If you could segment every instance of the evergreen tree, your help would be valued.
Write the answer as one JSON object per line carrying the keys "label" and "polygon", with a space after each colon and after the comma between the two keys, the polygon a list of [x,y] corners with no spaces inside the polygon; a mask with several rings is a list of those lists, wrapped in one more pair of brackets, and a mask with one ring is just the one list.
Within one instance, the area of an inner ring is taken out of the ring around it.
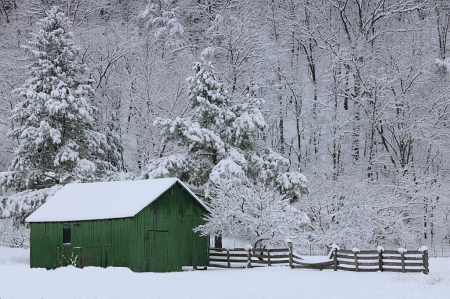
{"label": "evergreen tree", "polygon": [[139,19],[145,29],[147,29],[151,43],[159,48],[161,57],[165,59],[172,57],[178,52],[186,49],[187,41],[184,35],[184,29],[178,18],[178,11],[180,10],[179,3],[172,1],[149,0],[145,10],[141,12]]}
{"label": "evergreen tree", "polygon": [[267,127],[259,108],[263,101],[255,97],[256,89],[251,90],[241,103],[232,102],[224,86],[215,79],[214,70],[211,64],[203,60],[195,63],[194,68],[195,75],[187,79],[189,86],[189,98],[192,110],[186,118],[166,119],[156,119],[155,124],[161,127],[165,142],[176,142],[180,148],[187,149],[184,153],[161,158],[150,163],[143,177],[150,178],[176,176],[190,184],[197,193],[208,198],[214,196],[214,186],[218,181],[238,177],[247,177],[254,180],[262,179],[267,182],[271,182],[279,186],[281,190],[291,202],[296,200],[300,195],[308,192],[305,177],[299,173],[285,173],[288,166],[288,160],[263,145],[259,140],[259,135]]}
{"label": "evergreen tree", "polygon": [[[12,118],[18,126],[8,135],[19,141],[9,174],[2,179],[2,186],[18,191],[29,189],[40,189],[75,181],[90,181],[97,180],[109,170],[115,170],[114,166],[104,158],[111,155],[111,148],[105,135],[93,130],[93,108],[88,102],[89,97],[93,97],[93,90],[85,74],[87,70],[85,66],[77,61],[78,48],[74,46],[71,33],[67,31],[70,23],[63,13],[55,7],[48,11],[39,24],[39,29],[26,48],[31,55],[30,77],[22,87],[16,91],[22,100],[12,112]],[[118,160],[119,152],[112,153],[116,158],[109,161]]]}

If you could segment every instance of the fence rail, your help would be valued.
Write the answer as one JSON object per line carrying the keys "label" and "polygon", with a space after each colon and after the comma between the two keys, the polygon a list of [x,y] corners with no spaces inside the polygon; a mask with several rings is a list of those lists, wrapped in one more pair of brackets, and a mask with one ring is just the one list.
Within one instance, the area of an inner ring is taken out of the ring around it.
{"label": "fence rail", "polygon": [[362,272],[374,272],[378,271],[389,272],[422,272],[425,274],[429,274],[428,259],[428,250],[419,251],[389,250],[367,250],[363,251],[355,250],[339,250],[335,247],[329,254],[329,261],[318,263],[309,263],[304,260],[293,252],[293,248],[271,249],[251,249],[237,248],[233,249],[219,248],[210,248],[210,266],[225,268],[250,268],[277,265],[282,265],[289,266],[293,269],[329,269]]}
{"label": "fence rail", "polygon": [[210,266],[232,268],[249,268],[267,265],[270,266],[274,264],[285,264],[289,265],[289,248],[279,249],[251,249],[247,250],[243,248],[228,249],[222,248],[210,248]]}

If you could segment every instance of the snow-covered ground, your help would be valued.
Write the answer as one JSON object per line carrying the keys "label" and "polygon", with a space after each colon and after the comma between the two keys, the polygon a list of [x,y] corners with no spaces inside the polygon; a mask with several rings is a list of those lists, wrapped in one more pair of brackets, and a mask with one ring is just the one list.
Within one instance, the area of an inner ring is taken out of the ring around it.
{"label": "snow-covered ground", "polygon": [[418,298],[423,299],[450,298],[450,258],[430,258],[430,275],[419,273],[404,274],[398,273],[361,273],[326,270],[292,270],[287,267],[278,267],[251,269],[215,269],[211,268],[206,271],[196,271],[165,273],[135,273],[126,268],[102,268],[90,267],[79,269],[72,267],[60,268],[55,270],[29,269],[29,250],[4,248],[0,248],[0,299],[39,298],[151,298],[231,298],[235,299],[244,298],[305,298],[312,299],[319,298],[348,299],[385,299]]}

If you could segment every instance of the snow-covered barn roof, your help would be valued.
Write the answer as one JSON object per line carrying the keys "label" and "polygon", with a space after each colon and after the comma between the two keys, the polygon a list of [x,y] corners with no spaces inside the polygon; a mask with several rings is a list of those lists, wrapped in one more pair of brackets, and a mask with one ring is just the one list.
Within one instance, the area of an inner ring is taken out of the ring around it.
{"label": "snow-covered barn roof", "polygon": [[164,178],[158,179],[89,183],[69,184],[65,186],[26,219],[26,222],[54,222],[110,219],[132,217],[134,216],[164,193],[170,188],[177,183],[181,185],[190,195],[198,201],[201,206],[208,210],[207,206],[185,185],[181,181],[176,178]]}

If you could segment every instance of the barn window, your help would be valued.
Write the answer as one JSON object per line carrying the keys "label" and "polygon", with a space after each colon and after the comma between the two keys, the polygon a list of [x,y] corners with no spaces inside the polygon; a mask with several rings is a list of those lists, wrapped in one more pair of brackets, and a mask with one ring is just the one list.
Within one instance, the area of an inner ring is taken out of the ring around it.
{"label": "barn window", "polygon": [[71,228],[63,228],[63,244],[71,244]]}

